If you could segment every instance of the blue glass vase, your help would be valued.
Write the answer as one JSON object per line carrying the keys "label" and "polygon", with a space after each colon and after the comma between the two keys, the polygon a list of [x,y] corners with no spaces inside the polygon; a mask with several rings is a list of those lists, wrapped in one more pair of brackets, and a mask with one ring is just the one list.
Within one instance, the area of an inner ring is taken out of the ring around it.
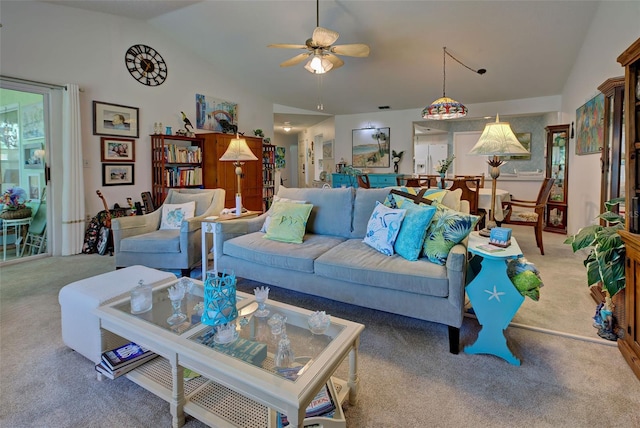
{"label": "blue glass vase", "polygon": [[237,280],[234,274],[227,275],[223,273],[220,277],[208,272],[204,285],[204,309],[201,320],[203,324],[214,326],[218,326],[226,324],[236,319],[238,315],[236,304],[236,286]]}

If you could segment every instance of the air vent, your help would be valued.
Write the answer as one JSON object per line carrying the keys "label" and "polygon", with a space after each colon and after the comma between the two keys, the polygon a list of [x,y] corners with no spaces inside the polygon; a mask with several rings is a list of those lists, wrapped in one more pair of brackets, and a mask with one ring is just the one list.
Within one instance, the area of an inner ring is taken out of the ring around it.
{"label": "air vent", "polygon": [[381,110],[391,109],[390,108],[390,106],[379,106],[378,108]]}

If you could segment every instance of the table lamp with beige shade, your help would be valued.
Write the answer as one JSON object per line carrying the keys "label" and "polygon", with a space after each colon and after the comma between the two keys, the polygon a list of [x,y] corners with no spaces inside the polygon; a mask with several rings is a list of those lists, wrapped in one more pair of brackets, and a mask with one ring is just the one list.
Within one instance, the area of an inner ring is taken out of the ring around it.
{"label": "table lamp with beige shade", "polygon": [[242,165],[247,161],[254,161],[258,159],[249,148],[245,139],[236,134],[236,138],[232,139],[226,151],[219,160],[222,161],[234,161],[235,173],[237,177],[237,190],[235,198],[236,204],[236,216],[240,216],[242,212],[241,183],[242,171]]}
{"label": "table lamp with beige shade", "polygon": [[526,155],[530,153],[519,141],[512,130],[508,122],[500,122],[497,114],[495,122],[487,123],[482,134],[477,142],[468,154],[473,155],[478,155],[489,156],[487,163],[491,166],[490,175],[492,179],[491,207],[489,220],[486,225],[485,229],[479,231],[482,236],[490,236],[490,229],[496,226],[495,215],[496,183],[500,173],[500,166],[505,162],[499,157],[504,156],[511,156]]}

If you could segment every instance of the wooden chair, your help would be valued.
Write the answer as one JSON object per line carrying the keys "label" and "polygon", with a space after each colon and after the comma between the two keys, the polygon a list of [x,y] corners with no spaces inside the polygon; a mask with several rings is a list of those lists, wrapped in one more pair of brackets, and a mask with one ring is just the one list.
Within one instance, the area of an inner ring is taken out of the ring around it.
{"label": "wooden chair", "polygon": [[440,180],[440,176],[435,174],[419,174],[418,177],[418,187],[436,188],[438,185],[438,181]]}
{"label": "wooden chair", "polygon": [[367,174],[360,174],[362,175],[357,175],[357,180],[359,189],[360,188],[368,189],[372,186],[370,186],[370,182]]}
{"label": "wooden chair", "polygon": [[480,175],[454,175],[454,178],[463,178],[471,180],[478,179],[480,180],[480,188],[484,188],[485,180],[485,174],[483,173]]}
{"label": "wooden chair", "polygon": [[[535,201],[520,200],[512,197],[510,201],[503,201],[503,208],[505,211],[505,217],[502,223],[518,225],[533,226],[535,230],[535,236],[537,245],[542,255],[544,254],[542,235],[545,207],[553,186],[554,178],[545,178]],[[525,208],[529,210],[515,210],[516,207]]]}
{"label": "wooden chair", "polygon": [[456,178],[452,179],[445,179],[452,184],[446,188],[452,191],[458,189],[462,189],[461,199],[469,202],[470,213],[480,217],[476,227],[480,229],[484,228],[486,214],[485,210],[479,208],[479,192],[481,180],[478,178]]}

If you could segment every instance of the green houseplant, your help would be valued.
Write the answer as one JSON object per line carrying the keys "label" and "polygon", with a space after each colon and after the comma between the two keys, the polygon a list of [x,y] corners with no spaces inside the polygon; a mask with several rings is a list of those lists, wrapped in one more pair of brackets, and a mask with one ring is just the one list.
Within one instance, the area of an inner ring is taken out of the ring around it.
{"label": "green houseplant", "polygon": [[601,283],[604,290],[612,297],[625,288],[625,245],[617,231],[625,229],[625,218],[612,210],[617,205],[625,202],[625,198],[616,198],[604,203],[606,210],[597,217],[605,221],[607,225],[596,224],[584,227],[575,234],[565,239],[565,244],[570,244],[574,252],[584,249],[590,250],[584,262],[587,272],[588,287]]}

